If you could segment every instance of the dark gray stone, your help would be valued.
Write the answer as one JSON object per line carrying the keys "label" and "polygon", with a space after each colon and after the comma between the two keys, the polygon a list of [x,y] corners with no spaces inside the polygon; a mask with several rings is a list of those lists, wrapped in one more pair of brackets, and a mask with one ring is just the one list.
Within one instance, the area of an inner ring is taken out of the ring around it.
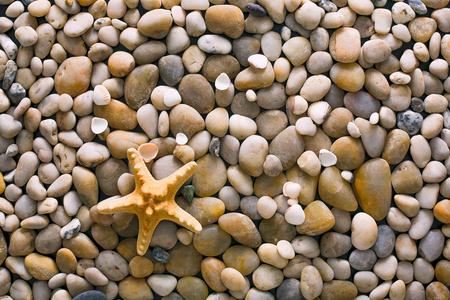
{"label": "dark gray stone", "polygon": [[254,17],[263,17],[267,15],[267,12],[264,7],[255,3],[249,3],[244,7],[247,8],[250,14]]}
{"label": "dark gray stone", "polygon": [[374,112],[378,112],[380,110],[381,104],[379,100],[378,100],[368,93],[363,91],[359,91],[357,92],[351,92],[347,93],[344,97],[344,106],[352,112],[355,116],[364,118],[368,119]]}
{"label": "dark gray stone", "polygon": [[159,61],[158,66],[161,78],[168,86],[174,86],[178,84],[181,80],[184,75],[184,66],[181,57],[177,55],[170,55],[162,57]]}
{"label": "dark gray stone", "polygon": [[421,99],[417,97],[413,97],[411,100],[411,109],[415,112],[419,113],[423,112],[424,108],[424,101]]}
{"label": "dark gray stone", "polygon": [[397,115],[397,126],[401,129],[405,130],[408,134],[412,135],[416,134],[420,130],[423,120],[422,114],[414,112],[410,110],[405,110],[407,111],[402,112]]}
{"label": "dark gray stone", "polygon": [[166,251],[163,249],[159,247],[155,247],[152,251],[152,256],[155,257],[153,258],[159,262],[164,263],[165,263],[169,262],[170,258],[170,254]]}
{"label": "dark gray stone", "polygon": [[226,135],[220,139],[221,145],[220,150],[220,154],[221,158],[231,165],[234,165],[238,163],[239,152],[240,146],[238,139],[230,135]]}
{"label": "dark gray stone", "polygon": [[18,105],[22,99],[26,96],[26,91],[22,86],[21,84],[17,83],[13,83],[10,88],[6,93],[11,102],[15,105]]}
{"label": "dark gray stone", "polygon": [[12,60],[8,60],[5,67],[4,76],[2,86],[3,90],[7,90],[10,88],[14,81],[17,73],[18,68],[16,63]]}
{"label": "dark gray stone", "polygon": [[248,59],[248,57],[259,52],[260,48],[260,42],[259,40],[252,37],[251,37],[244,36],[237,39],[233,40],[233,51],[234,55],[242,66],[247,67],[249,66]]}
{"label": "dark gray stone", "polygon": [[339,257],[347,253],[351,249],[352,245],[350,236],[343,234],[335,232],[328,232],[321,237],[320,244],[320,251],[322,255],[326,258],[334,258]]}
{"label": "dark gray stone", "polygon": [[291,300],[301,300],[303,299],[302,295],[300,291],[300,281],[294,278],[290,278],[283,281],[276,291],[276,299]]}
{"label": "dark gray stone", "polygon": [[27,6],[36,0],[21,0],[21,2],[25,5],[23,6]]}
{"label": "dark gray stone", "polygon": [[99,291],[95,290],[90,290],[77,295],[71,300],[105,300],[107,299],[105,294]]}
{"label": "dark gray stone", "polygon": [[231,105],[231,110],[233,114],[237,114],[251,118],[255,118],[259,115],[260,111],[260,107],[257,102],[252,102],[248,101],[245,95],[246,94],[242,92],[237,94],[236,94],[233,99]]}
{"label": "dark gray stone", "polygon": [[372,250],[375,251],[376,255],[380,258],[384,258],[390,255],[394,249],[395,245],[395,234],[394,232],[389,226],[385,225],[382,225],[378,226],[378,232],[377,239],[375,243],[372,247]]}
{"label": "dark gray stone", "polygon": [[370,249],[366,250],[357,250],[357,249],[353,251],[352,252],[349,257],[349,262],[352,268],[353,268],[359,271],[366,271],[371,270],[373,266],[376,262],[377,260],[377,256],[374,251]]}
{"label": "dark gray stone", "polygon": [[429,262],[436,260],[442,253],[444,248],[445,238],[443,234],[440,230],[436,229],[428,232],[424,238],[419,242],[418,252],[420,256]]}

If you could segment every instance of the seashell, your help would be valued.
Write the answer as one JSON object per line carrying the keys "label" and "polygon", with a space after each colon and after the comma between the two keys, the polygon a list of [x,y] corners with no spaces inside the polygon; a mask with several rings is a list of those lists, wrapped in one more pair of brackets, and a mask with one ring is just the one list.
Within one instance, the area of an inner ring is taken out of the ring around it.
{"label": "seashell", "polygon": [[249,89],[249,91],[248,89],[246,93],[245,96],[246,94],[246,99],[250,102],[255,102],[257,100],[257,96],[255,92],[253,90]]}
{"label": "seashell", "polygon": [[352,137],[355,138],[359,138],[361,135],[360,131],[356,124],[352,121],[347,124],[347,130]]}
{"label": "seashell", "polygon": [[141,144],[138,148],[138,151],[144,160],[147,163],[151,161],[156,157],[158,153],[158,149],[157,145],[150,143],[143,143],[145,144]]}
{"label": "seashell", "polygon": [[377,112],[375,112],[371,114],[369,120],[370,123],[374,125],[378,123],[379,121],[379,113]]}
{"label": "seashell", "polygon": [[188,140],[187,136],[183,133],[182,134],[181,132],[176,135],[176,143],[179,145],[185,145],[188,141]]}
{"label": "seashell", "polygon": [[352,172],[348,171],[342,171],[341,174],[342,178],[347,181],[347,182],[352,183],[354,179],[353,174]]}
{"label": "seashell", "polygon": [[111,100],[111,96],[107,88],[101,85],[97,85],[94,89],[93,98],[93,102],[97,105],[107,105],[109,104]]}
{"label": "seashell", "polygon": [[315,123],[319,125],[323,123],[328,117],[332,109],[330,105],[327,102],[323,101],[319,101],[311,104],[308,109],[308,115]]}
{"label": "seashell", "polygon": [[216,78],[215,82],[215,86],[217,90],[221,90],[223,91],[228,89],[231,84],[231,80],[230,79],[226,73],[222,73]]}
{"label": "seashell", "polygon": [[301,225],[305,220],[305,214],[302,208],[299,204],[295,204],[291,206],[285,211],[285,219],[287,223],[294,225]]}
{"label": "seashell", "polygon": [[327,167],[335,165],[337,161],[337,158],[335,154],[330,151],[325,149],[321,149],[319,152],[319,159],[322,165],[322,166]]}
{"label": "seashell", "polygon": [[91,123],[91,131],[95,134],[100,134],[104,132],[108,127],[108,122],[106,119],[97,117],[93,117]]}
{"label": "seashell", "polygon": [[286,182],[283,186],[283,195],[291,199],[295,199],[296,198],[300,195],[301,187],[298,183],[290,182]]}
{"label": "seashell", "polygon": [[213,137],[211,140],[209,147],[209,152],[213,155],[219,157],[220,147],[220,139],[217,137]]}
{"label": "seashell", "polygon": [[288,205],[291,206],[298,204],[298,199],[288,199],[287,202]]}
{"label": "seashell", "polygon": [[306,112],[308,108],[308,102],[302,97],[298,95],[296,96],[294,96],[291,107],[291,112],[295,115],[300,115]]}
{"label": "seashell", "polygon": [[261,54],[255,54],[248,57],[248,63],[253,67],[259,69],[265,69],[267,66],[268,62],[268,58]]}
{"label": "seashell", "polygon": [[163,101],[164,105],[165,105],[168,107],[173,107],[182,102],[181,96],[178,91],[174,88],[169,88],[164,92]]}

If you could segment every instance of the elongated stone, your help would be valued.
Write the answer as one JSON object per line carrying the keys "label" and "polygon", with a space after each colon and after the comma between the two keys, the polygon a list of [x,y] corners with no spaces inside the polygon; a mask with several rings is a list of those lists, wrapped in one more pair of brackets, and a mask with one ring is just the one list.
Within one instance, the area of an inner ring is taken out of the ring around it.
{"label": "elongated stone", "polygon": [[155,87],[158,81],[159,75],[159,71],[157,66],[152,64],[147,64],[138,67],[134,69],[128,75],[125,81],[124,90],[125,95],[125,99],[128,105],[133,109],[137,109],[147,103],[150,97],[152,91]]}
{"label": "elongated stone", "polygon": [[219,218],[218,222],[220,227],[232,236],[235,240],[244,245],[250,247],[254,248],[258,247],[261,243],[261,236],[254,224],[252,220],[247,216],[243,214],[239,213],[228,213]]}
{"label": "elongated stone", "polygon": [[319,178],[318,191],[320,196],[322,200],[328,204],[346,211],[354,211],[358,208],[358,204],[356,200],[355,196],[350,185],[341,175],[341,171],[337,167],[332,166],[324,169],[321,174]]}
{"label": "elongated stone", "polygon": [[357,200],[363,211],[372,216],[376,220],[380,220],[387,216],[390,207],[392,195],[391,176],[389,165],[384,159],[376,158],[366,162],[358,169],[354,173],[354,178],[353,189]]}

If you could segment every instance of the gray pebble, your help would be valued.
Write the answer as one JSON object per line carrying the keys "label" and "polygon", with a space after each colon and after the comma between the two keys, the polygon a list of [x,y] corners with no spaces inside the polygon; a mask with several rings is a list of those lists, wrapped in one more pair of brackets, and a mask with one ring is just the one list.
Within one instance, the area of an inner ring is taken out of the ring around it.
{"label": "gray pebble", "polygon": [[422,15],[427,13],[427,8],[425,4],[420,0],[409,0],[408,3],[411,7],[417,14]]}
{"label": "gray pebble", "polygon": [[322,255],[327,258],[334,258],[339,257],[347,253],[351,249],[352,245],[351,238],[347,235],[335,232],[328,232],[321,237],[320,244],[320,251]]}
{"label": "gray pebble", "polygon": [[107,299],[104,293],[101,292],[96,290],[90,290],[77,295],[77,296],[72,299],[73,300],[105,300]]}
{"label": "gray pebble", "polygon": [[16,105],[20,103],[20,102],[26,95],[26,91],[21,84],[17,83],[13,83],[10,88],[7,92],[8,97],[12,103]]}
{"label": "gray pebble", "polygon": [[248,196],[242,198],[240,203],[240,207],[243,213],[249,217],[253,220],[261,220],[262,218],[260,214],[258,213],[257,208],[257,203],[259,199],[258,197],[254,196]]}
{"label": "gray pebble", "polygon": [[445,238],[443,234],[440,230],[436,229],[428,232],[424,238],[422,238],[419,244],[418,251],[419,255],[427,261],[431,262],[437,259],[441,254],[444,248]]}
{"label": "gray pebble", "polygon": [[261,6],[255,3],[248,3],[245,7],[253,17],[257,17],[257,18],[266,16],[267,15],[267,11]]}
{"label": "gray pebble", "polygon": [[406,111],[402,112],[397,115],[397,126],[412,135],[416,134],[421,129],[422,121],[423,123],[423,118],[421,114],[408,110]]}
{"label": "gray pebble", "polygon": [[303,299],[303,298],[300,291],[300,282],[299,280],[294,278],[290,278],[283,281],[281,285],[277,288],[276,293],[276,299],[293,300],[299,300]]}
{"label": "gray pebble", "polygon": [[[332,1],[328,0],[319,0],[317,3],[318,6],[322,8],[327,12],[336,12],[337,10],[337,6]],[[386,0],[380,0],[378,1],[382,1],[386,2]],[[376,0],[372,1],[375,2]]]}
{"label": "gray pebble", "polygon": [[425,290],[423,284],[417,281],[414,281],[407,285],[406,290],[405,300],[425,300]]}
{"label": "gray pebble", "polygon": [[424,109],[424,101],[421,99],[417,97],[413,97],[411,100],[411,108],[414,112],[421,113]]}
{"label": "gray pebble", "polygon": [[169,262],[170,258],[170,254],[166,251],[163,249],[159,247],[155,247],[152,251],[152,255],[154,259],[158,261],[158,262],[165,263]]}
{"label": "gray pebble", "polygon": [[4,172],[12,170],[16,167],[16,163],[14,159],[6,154],[1,154],[0,157],[0,172]]}
{"label": "gray pebble", "polygon": [[220,154],[221,158],[231,165],[237,164],[238,163],[240,144],[237,138],[233,136],[229,135],[226,135],[220,139]]}
{"label": "gray pebble", "polygon": [[377,261],[377,257],[374,251],[370,249],[366,250],[359,250],[356,249],[350,254],[349,258],[349,262],[352,268],[357,269],[355,270],[362,271],[371,270],[373,266],[376,262]]}
{"label": "gray pebble", "polygon": [[162,57],[159,61],[158,66],[160,74],[161,79],[169,86],[174,86],[178,84],[181,80],[184,74],[184,66],[181,57],[177,55],[169,55]]}
{"label": "gray pebble", "polygon": [[17,145],[16,144],[12,144],[9,146],[8,147],[6,151],[6,155],[9,157],[13,157],[15,156],[19,153],[19,149]]}
{"label": "gray pebble", "polygon": [[3,82],[2,87],[4,90],[8,90],[10,88],[14,81],[17,73],[18,68],[16,63],[12,60],[8,60],[8,61],[5,68]]}
{"label": "gray pebble", "polygon": [[380,258],[382,258],[386,257],[390,255],[394,249],[395,245],[395,234],[394,232],[389,226],[385,225],[381,225],[379,226],[378,227],[378,232],[377,239],[375,243],[372,247],[372,250],[375,251],[376,255]]}

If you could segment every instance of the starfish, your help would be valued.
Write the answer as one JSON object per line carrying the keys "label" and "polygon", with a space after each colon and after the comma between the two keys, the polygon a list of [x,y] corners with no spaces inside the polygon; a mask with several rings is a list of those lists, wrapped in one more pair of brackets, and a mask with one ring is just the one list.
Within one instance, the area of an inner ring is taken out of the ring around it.
{"label": "starfish", "polygon": [[136,214],[139,220],[139,230],[137,244],[137,252],[140,256],[145,254],[149,246],[154,231],[159,222],[163,220],[170,220],[196,233],[201,232],[202,228],[201,224],[192,216],[178,206],[175,201],[175,196],[183,183],[195,173],[197,166],[196,162],[191,162],[185,165],[167,177],[161,180],[154,179],[147,168],[145,163],[142,157],[136,149],[130,148],[127,152],[129,162],[132,168],[135,180],[135,189],[132,193],[120,198],[103,201],[98,204],[98,211],[103,214],[126,213],[132,213]]}

